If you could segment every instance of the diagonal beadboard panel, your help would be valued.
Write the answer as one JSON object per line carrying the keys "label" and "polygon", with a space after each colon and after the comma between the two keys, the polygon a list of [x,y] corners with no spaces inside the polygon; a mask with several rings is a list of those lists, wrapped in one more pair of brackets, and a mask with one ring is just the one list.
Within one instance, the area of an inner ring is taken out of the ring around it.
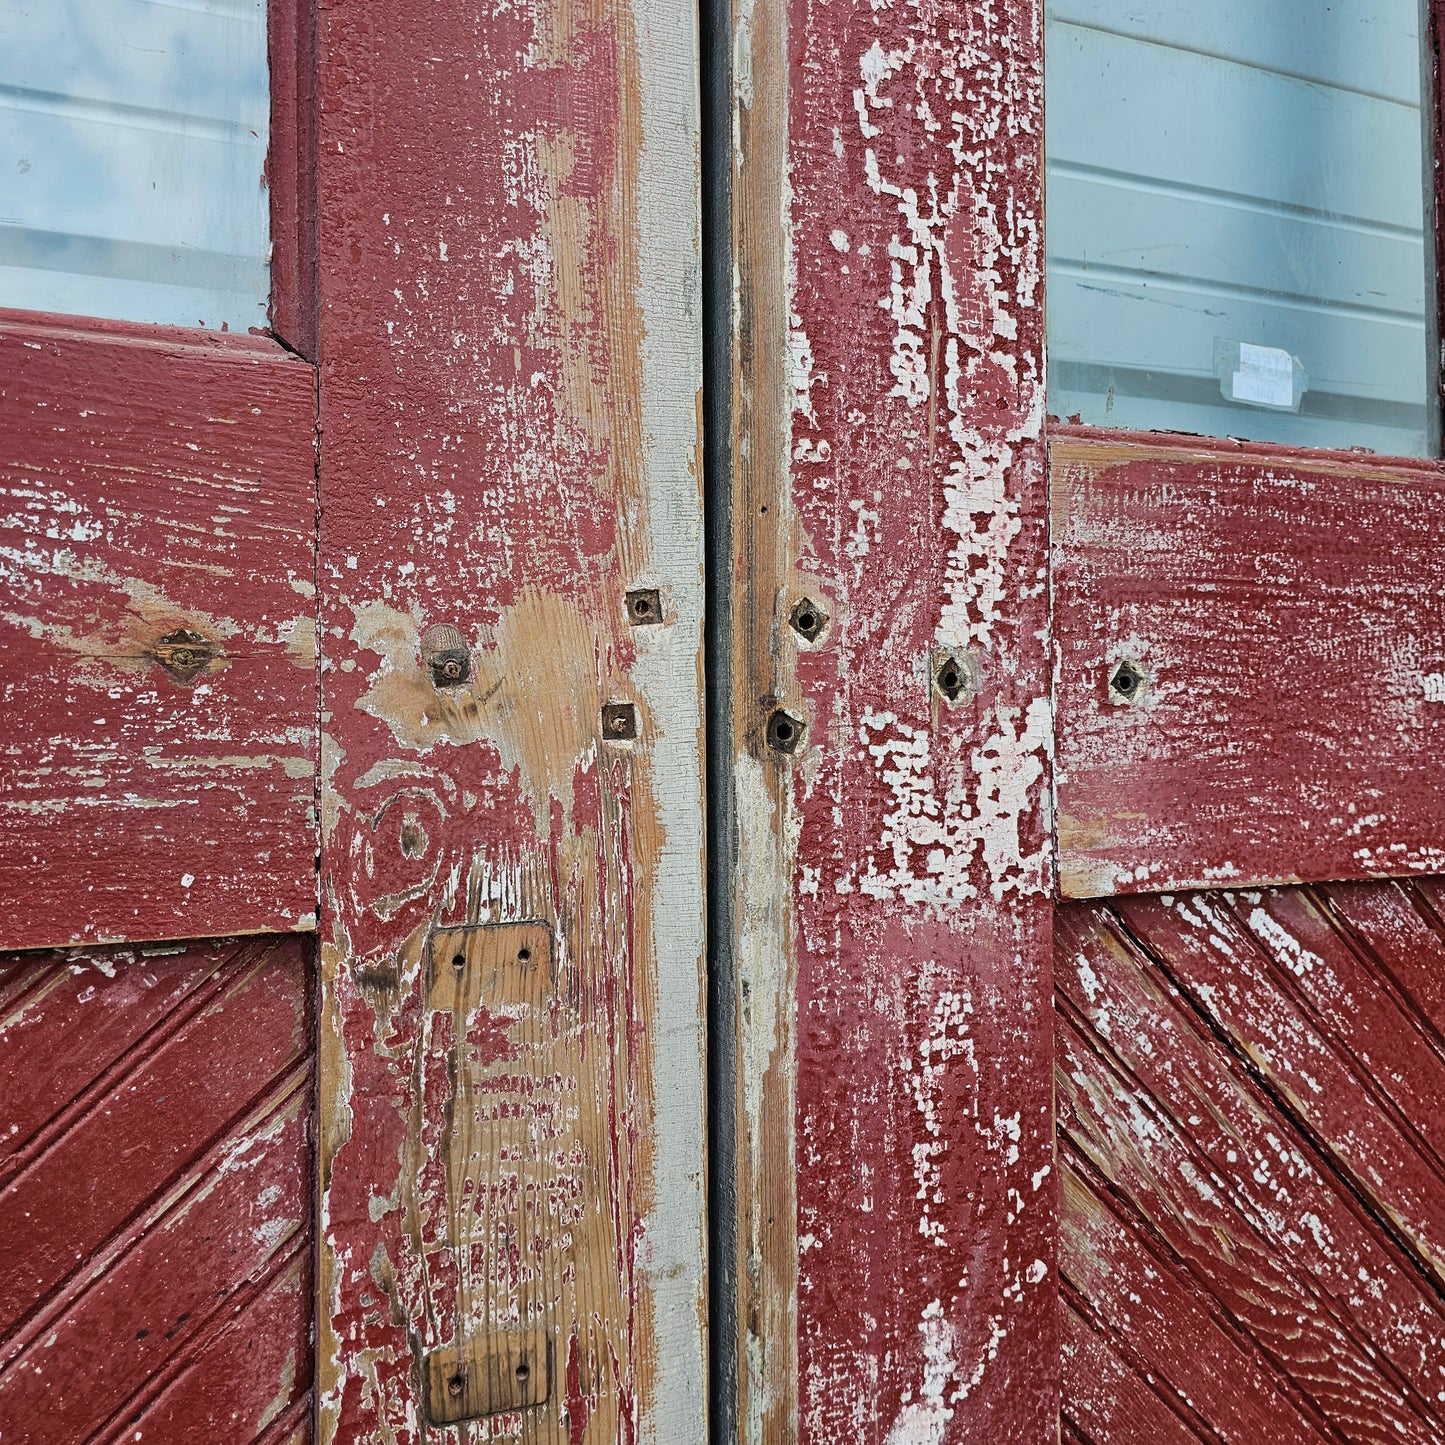
{"label": "diagonal beadboard panel", "polygon": [[0,1433],[9,1442],[193,1438],[278,1442],[310,1439],[314,1060],[307,941],[294,937],[198,943],[151,954],[122,950],[0,956],[0,1094],[17,1125],[0,1136]]}

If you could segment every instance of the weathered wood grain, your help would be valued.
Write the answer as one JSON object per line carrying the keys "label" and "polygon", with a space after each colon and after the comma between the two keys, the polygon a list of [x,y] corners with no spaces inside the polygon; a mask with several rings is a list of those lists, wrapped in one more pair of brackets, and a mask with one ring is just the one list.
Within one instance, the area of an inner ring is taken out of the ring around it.
{"label": "weathered wood grain", "polygon": [[[20,1129],[0,1132],[0,1273],[7,1284],[0,1308],[0,1435],[7,1441],[181,1439],[268,1440],[283,1416],[307,1440],[311,1389],[312,1048],[307,1003],[308,948],[296,939],[0,957],[0,1097],[19,1104]],[[182,1415],[210,1426],[189,1434]]]}
{"label": "weathered wood grain", "polygon": [[[1291,454],[1232,443],[1059,434],[1050,443],[1061,888],[1066,896],[1095,896],[1196,886],[1346,879],[1442,871],[1445,861],[1438,820],[1445,805],[1445,774],[1437,764],[1445,741],[1445,577],[1438,565],[1437,519],[1445,502],[1445,477],[1436,463],[1392,465],[1342,454]],[[1124,661],[1139,677],[1126,697],[1110,683]]]}
{"label": "weathered wood grain", "polygon": [[1303,1130],[1320,1143],[1332,1165],[1406,1241],[1428,1271],[1445,1280],[1445,1170],[1431,1140],[1441,1126],[1428,1113],[1400,1107],[1399,1100],[1439,1098],[1440,1060],[1377,991],[1356,986],[1345,1010],[1330,1019],[1300,999],[1298,984],[1320,975],[1319,991],[1333,990],[1333,968],[1277,924],[1277,938],[1305,979],[1287,982],[1231,914],[1206,893],[1166,903],[1152,899],[1120,900],[1120,914],[1132,934],[1167,962],[1172,977],[1197,1000],[1212,1024],[1283,1099]]}
{"label": "weathered wood grain", "polygon": [[732,905],[738,1020],[739,1440],[763,1441],[1044,1439],[1058,1427],[1048,964],[1050,918],[1041,293],[1039,20],[1037,6],[844,7],[762,0],[735,5],[734,239],[736,267],[733,675],[737,849]]}
{"label": "weathered wood grain", "polygon": [[[7,720],[0,746],[0,944],[13,947],[313,928],[316,905],[314,567],[314,378],[312,370],[263,340],[98,324],[51,324],[12,316],[0,325],[0,687]],[[178,681],[157,660],[176,633],[194,633],[210,650],[197,671]]]}
{"label": "weathered wood grain", "polygon": [[[1445,1429],[1445,1279],[1430,1241],[1445,1218],[1441,1191],[1423,1185],[1435,1165],[1399,1105],[1435,1073],[1436,1041],[1406,1021],[1406,995],[1387,980],[1380,959],[1340,914],[1375,920],[1374,936],[1397,930],[1396,954],[1421,937],[1408,889],[1381,884],[1332,887],[1328,904],[1310,890],[1122,901],[1113,909],[1078,904],[1061,910],[1057,931],[1059,1133],[1069,1192],[1061,1243],[1065,1287],[1132,1379],[1094,1383],[1066,1366],[1065,1413],[1098,1445],[1155,1438],[1121,1404],[1145,1386],[1176,1409],[1187,1398],[1203,1438],[1267,1438],[1227,1426],[1251,1370],[1267,1368],[1319,1439],[1432,1441]],[[1182,1321],[1179,1291],[1201,1302],[1224,1336],[1186,1349],[1155,1325],[1161,1299],[1169,1319]],[[1373,1066],[1378,1087],[1326,1073],[1327,1056]],[[1141,1246],[1154,1263],[1138,1265]]]}
{"label": "weathered wood grain", "polygon": [[[702,815],[699,706],[702,575],[698,415],[697,59],[694,13],[646,0],[576,6],[548,0],[486,10],[459,0],[421,6],[362,0],[319,13],[324,811],[321,1302],[317,1353],[322,1438],[393,1443],[427,1438],[676,1443],[704,1438],[705,1390]],[[501,1353],[528,1330],[549,1338],[557,1387],[544,1402],[476,1424],[432,1428],[423,1415],[427,1356],[449,1348]],[[627,596],[655,592],[656,610],[639,614]],[[551,961],[520,957],[545,935]]]}

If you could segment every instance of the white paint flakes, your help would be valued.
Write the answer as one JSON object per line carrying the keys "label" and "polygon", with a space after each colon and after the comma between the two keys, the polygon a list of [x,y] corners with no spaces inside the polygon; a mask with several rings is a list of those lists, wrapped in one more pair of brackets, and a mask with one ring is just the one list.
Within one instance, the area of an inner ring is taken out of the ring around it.
{"label": "white paint flakes", "polygon": [[1255,907],[1249,915],[1249,925],[1256,935],[1272,949],[1278,959],[1298,977],[1303,977],[1317,966],[1324,967],[1323,960],[1316,954],[1307,948],[1261,907]]}
{"label": "white paint flakes", "polygon": [[935,1299],[925,1307],[918,1329],[922,1338],[923,1376],[915,1395],[907,1396],[886,1437],[885,1445],[941,1445],[954,1410],[944,1394],[956,1367],[956,1336],[953,1326],[944,1316],[941,1302]]}

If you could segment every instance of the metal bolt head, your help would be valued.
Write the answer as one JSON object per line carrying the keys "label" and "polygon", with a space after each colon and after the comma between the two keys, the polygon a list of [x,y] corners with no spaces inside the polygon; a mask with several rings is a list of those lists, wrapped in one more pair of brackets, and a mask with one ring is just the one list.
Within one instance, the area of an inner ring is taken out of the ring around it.
{"label": "metal bolt head", "polygon": [[200,634],[187,629],[177,629],[163,636],[155,645],[152,655],[173,681],[183,686],[189,685],[205,670],[215,654],[214,646]]}
{"label": "metal bolt head", "polygon": [[766,734],[768,746],[775,751],[788,755],[795,754],[803,739],[805,728],[803,721],[779,707],[769,716]]}
{"label": "metal bolt head", "polygon": [[807,596],[794,603],[789,615],[789,621],[792,628],[800,637],[809,642],[816,641],[826,626],[828,619],[827,614]]}
{"label": "metal bolt head", "polygon": [[433,684],[438,687],[455,687],[466,683],[470,676],[470,656],[465,639],[459,630],[451,624],[437,624],[427,629],[421,636],[420,645],[424,664],[430,673]]}
{"label": "metal bolt head", "polygon": [[659,589],[651,589],[635,589],[627,592],[625,600],[628,620],[633,625],[660,625],[663,621],[663,611]]}
{"label": "metal bolt head", "polygon": [[603,737],[610,741],[622,741],[635,739],[638,734],[637,710],[632,703],[610,703],[603,706],[601,720]]}

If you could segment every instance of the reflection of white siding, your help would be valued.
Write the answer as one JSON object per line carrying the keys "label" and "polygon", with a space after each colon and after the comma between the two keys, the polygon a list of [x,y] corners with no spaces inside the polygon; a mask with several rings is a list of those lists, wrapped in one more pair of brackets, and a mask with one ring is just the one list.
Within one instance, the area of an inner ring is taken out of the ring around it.
{"label": "reflection of white siding", "polygon": [[[1417,453],[1425,447],[1426,348],[1420,59],[1414,0],[1346,0],[1326,6],[1311,0],[1053,0],[1046,38],[1051,411],[1092,422]],[[1303,416],[1269,413],[1224,402],[1213,373],[1217,338],[1282,348],[1298,358],[1310,380]]]}
{"label": "reflection of white siding", "polygon": [[269,122],[264,0],[11,0],[0,6],[0,306],[235,329],[265,324],[268,295],[269,212],[262,181]]}

